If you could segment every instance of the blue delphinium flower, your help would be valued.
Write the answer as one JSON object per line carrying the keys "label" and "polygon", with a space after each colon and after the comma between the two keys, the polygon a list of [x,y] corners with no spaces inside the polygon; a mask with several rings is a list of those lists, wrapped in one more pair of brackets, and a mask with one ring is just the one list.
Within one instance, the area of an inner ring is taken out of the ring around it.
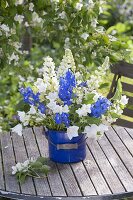
{"label": "blue delphinium flower", "polygon": [[44,104],[43,103],[39,103],[39,104],[38,108],[41,113],[44,114],[45,114],[46,108]]}
{"label": "blue delphinium flower", "polygon": [[56,123],[56,124],[60,124],[64,123],[67,128],[70,124],[69,115],[70,114],[66,113],[63,112],[62,114],[58,113],[55,114],[55,118],[54,119]]}
{"label": "blue delphinium flower", "polygon": [[70,124],[69,115],[68,113],[67,113],[62,113],[61,115],[63,123],[64,123],[67,128]]}
{"label": "blue delphinium flower", "polygon": [[55,115],[54,121],[55,119],[56,124],[61,124],[62,122],[61,114],[57,113]]}
{"label": "blue delphinium flower", "polygon": [[24,102],[30,104],[30,105],[34,105],[34,106],[39,103],[39,99],[40,93],[39,92],[35,94],[34,94],[33,90],[29,87],[25,88],[21,88],[20,91],[20,92],[23,96]]}
{"label": "blue delphinium flower", "polygon": [[75,75],[70,71],[72,70],[68,70],[65,75],[64,77],[60,77],[60,79],[59,86],[60,84],[59,91],[59,97],[64,103],[64,105],[71,105],[72,101],[71,103],[71,100],[73,96],[73,88],[76,87],[76,82]]}
{"label": "blue delphinium flower", "polygon": [[106,113],[107,109],[108,110],[112,103],[106,98],[104,98],[100,97],[97,101],[96,103],[95,101],[95,103],[91,105],[91,114],[89,114],[93,117],[94,117],[98,118],[101,117],[102,114]]}

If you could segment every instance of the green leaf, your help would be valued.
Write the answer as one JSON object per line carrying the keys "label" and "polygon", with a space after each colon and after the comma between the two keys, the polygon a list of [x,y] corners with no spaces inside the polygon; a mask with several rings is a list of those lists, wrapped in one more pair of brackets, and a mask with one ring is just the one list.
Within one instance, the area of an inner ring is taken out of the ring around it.
{"label": "green leaf", "polygon": [[42,163],[43,165],[47,163],[48,159],[44,157],[39,157],[38,156],[37,161]]}
{"label": "green leaf", "polygon": [[15,107],[16,110],[25,111],[25,112],[29,111],[30,107],[28,104],[24,103],[24,101],[22,99]]}
{"label": "green leaf", "polygon": [[118,81],[116,91],[114,95],[111,99],[112,100],[120,100],[121,99],[122,91],[122,85],[120,79],[118,79]]}
{"label": "green leaf", "polygon": [[87,117],[83,117],[80,119],[80,123],[84,125],[88,125],[95,124],[99,125],[101,123],[101,119],[100,118],[96,118],[88,116]]}
{"label": "green leaf", "polygon": [[20,184],[23,184],[24,183],[26,179],[27,173],[24,173],[20,175],[19,180]]}
{"label": "green leaf", "polygon": [[102,89],[109,86],[109,83],[104,83],[100,85],[99,89]]}
{"label": "green leaf", "polygon": [[102,63],[102,67],[106,69],[109,65],[109,59],[108,55],[105,59],[103,65]]}
{"label": "green leaf", "polygon": [[43,164],[41,162],[37,161],[35,162],[30,164],[31,168],[36,169],[41,168]]}
{"label": "green leaf", "polygon": [[24,183],[27,175],[27,172],[25,172],[25,173],[21,171],[16,173],[16,177],[19,183],[22,184]]}
{"label": "green leaf", "polygon": [[119,118],[121,116],[116,113],[110,113],[113,119],[114,118]]}
{"label": "green leaf", "polygon": [[84,100],[83,101],[84,104],[90,104],[94,103],[93,96],[94,98],[95,94],[87,94]]}
{"label": "green leaf", "polygon": [[27,87],[31,87],[32,89],[32,84],[28,82],[24,82],[24,86]]}
{"label": "green leaf", "polygon": [[40,173],[43,173],[47,175],[50,170],[50,167],[46,165],[43,165],[40,170]]}

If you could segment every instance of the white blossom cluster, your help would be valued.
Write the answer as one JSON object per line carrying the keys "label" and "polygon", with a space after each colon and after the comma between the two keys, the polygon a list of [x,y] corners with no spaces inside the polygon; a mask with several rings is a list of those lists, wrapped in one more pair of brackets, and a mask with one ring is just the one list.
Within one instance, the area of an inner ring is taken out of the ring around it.
{"label": "white blossom cluster", "polygon": [[106,72],[109,68],[110,64],[109,66],[109,57],[106,57],[104,62],[103,65],[98,67],[97,70],[95,70],[94,74],[90,76],[89,80],[87,80],[87,84],[90,91],[92,91],[99,88],[100,85],[99,85],[101,82],[103,77],[106,73]]}
{"label": "white blossom cluster", "polygon": [[43,25],[43,19],[40,17],[39,16],[37,12],[36,14],[35,10],[32,14],[32,19],[31,26],[35,27],[38,26],[42,27]]}
{"label": "white blossom cluster", "polygon": [[70,49],[66,49],[65,51],[65,55],[64,55],[59,67],[58,68],[57,73],[59,77],[64,75],[68,69],[72,69],[73,72],[75,72],[76,66],[75,67],[75,63],[71,50]]}
{"label": "white blossom cluster", "polygon": [[44,120],[45,116],[46,118],[45,114],[40,113],[42,112],[37,111],[37,109],[33,106],[31,105],[30,109],[27,113],[23,111],[18,111],[18,113],[19,121],[22,123],[17,124],[15,127],[11,128],[12,132],[14,132],[18,133],[19,136],[22,136],[23,128],[23,126],[27,126],[30,125],[30,121],[32,121],[32,120],[37,123],[39,123]]}
{"label": "white blossom cluster", "polygon": [[[19,65],[20,57],[28,53],[29,52],[23,51],[21,49],[22,45],[19,41],[19,36],[17,39],[18,41],[16,41],[16,37],[14,37],[13,36],[18,34],[17,32],[18,27],[21,27],[22,25],[22,24],[26,26],[24,27],[30,27],[28,26],[34,27],[38,27],[38,26],[42,27],[43,26],[43,22],[44,20],[40,17],[39,17],[38,13],[34,11],[34,5],[31,1],[28,6],[29,6],[29,13],[33,19],[28,22],[26,20],[23,13],[21,14],[17,13],[15,14],[13,23],[9,27],[9,25],[3,22],[2,25],[0,22],[0,36],[5,37],[6,37],[6,45],[9,46],[7,49],[13,49],[4,53],[4,50],[2,46],[0,53],[0,58],[6,57],[7,59],[7,63],[10,65],[18,66]],[[16,7],[20,6],[24,6],[24,0],[15,0],[14,3],[14,4]],[[6,7],[9,7],[9,5],[7,1],[6,2]],[[13,39],[15,38],[15,40]]]}
{"label": "white blossom cluster", "polygon": [[89,9],[93,9],[93,8],[95,4],[93,1],[94,0],[82,1],[84,0],[80,0],[76,3],[75,7],[79,12],[81,10],[83,6],[87,8],[89,11]]}
{"label": "white blossom cluster", "polygon": [[15,0],[15,6],[22,5],[24,2],[24,0]]}
{"label": "white blossom cluster", "polygon": [[31,158],[27,160],[22,163],[18,162],[15,166],[12,166],[12,174],[14,175],[18,172],[27,172],[30,165],[32,163],[36,162],[36,159],[32,158]]}
{"label": "white blossom cluster", "polygon": [[53,91],[58,90],[58,84],[59,86],[58,82],[57,77],[55,70],[55,63],[54,63],[52,58],[48,56],[49,57],[47,57],[44,59],[43,68],[41,68],[41,72],[43,76],[43,79],[36,80],[38,81],[35,84],[36,87],[40,90],[41,90],[41,87],[46,89],[43,91],[45,92],[47,90],[52,92]]}
{"label": "white blossom cluster", "polygon": [[[17,42],[12,41],[11,36],[15,35],[16,33],[16,27],[13,22],[13,27],[10,28],[8,24],[3,24],[5,23],[1,24],[0,25],[0,36],[4,36],[4,34],[7,38],[8,45],[11,45],[9,46],[14,47],[14,51],[13,53],[9,55],[8,53],[7,57],[10,65],[13,60],[14,62],[14,64],[17,65],[19,60],[19,56],[16,51],[18,51],[18,49],[20,54],[20,50],[19,50],[21,45],[19,44],[21,43],[17,44]],[[14,18],[14,22],[19,22],[21,24],[23,22],[24,18],[24,17],[25,16],[16,14]],[[24,1],[22,0],[16,0],[15,2],[15,6],[22,5]],[[3,53],[2,55],[3,51],[1,47],[1,58],[4,54]],[[7,4],[6,7],[8,7],[9,6],[7,2],[5,3]]]}
{"label": "white blossom cluster", "polygon": [[[4,36],[3,37],[5,36],[7,40],[7,44],[9,45],[9,49],[11,46],[14,50],[13,52],[9,54],[10,53],[6,53],[7,54],[8,64],[11,65],[12,63],[13,62],[15,66],[18,65],[19,61],[20,57],[19,59],[20,54],[21,54],[25,53],[24,54],[27,52],[23,52],[19,49],[21,49],[22,43],[18,42],[19,41],[14,41],[12,38],[14,37],[12,36],[16,34],[16,28],[15,26],[11,28],[6,24],[0,24],[0,36]],[[5,53],[4,52],[3,54],[3,50],[1,47],[1,57],[0,55],[1,59]],[[15,18],[15,21],[17,21],[16,19],[18,18]]]}
{"label": "white blossom cluster", "polygon": [[[103,124],[101,124],[98,126],[95,124],[93,124],[89,126],[86,126],[83,133],[86,134],[87,137],[93,139],[97,139],[97,135],[98,137],[97,133],[100,132],[100,136],[99,137],[103,135],[105,131],[109,130],[108,129],[108,126]],[[71,140],[73,137],[77,137],[78,136],[78,132],[79,128],[78,126],[70,126],[67,130],[68,135]]]}

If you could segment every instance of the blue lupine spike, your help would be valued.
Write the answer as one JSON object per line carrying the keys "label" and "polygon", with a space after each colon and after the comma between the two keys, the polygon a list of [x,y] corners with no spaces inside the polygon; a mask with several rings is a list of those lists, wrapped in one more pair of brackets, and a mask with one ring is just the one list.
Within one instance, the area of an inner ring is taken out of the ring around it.
{"label": "blue lupine spike", "polygon": [[70,106],[72,103],[72,101],[68,100],[69,101],[64,101],[64,105],[66,105]]}
{"label": "blue lupine spike", "polygon": [[70,70],[68,70],[65,75],[64,77],[60,77],[60,79],[59,86],[60,84],[59,90],[59,94],[58,94],[60,99],[63,101],[64,101],[65,106],[67,103],[67,105],[70,104],[71,100],[74,95],[73,94],[73,89],[76,85],[76,81],[75,76]]}
{"label": "blue lupine spike", "polygon": [[70,80],[69,81],[71,85],[71,86],[75,87],[76,86],[76,82],[75,75],[73,74],[71,70],[69,70],[67,71],[65,76],[66,80]]}

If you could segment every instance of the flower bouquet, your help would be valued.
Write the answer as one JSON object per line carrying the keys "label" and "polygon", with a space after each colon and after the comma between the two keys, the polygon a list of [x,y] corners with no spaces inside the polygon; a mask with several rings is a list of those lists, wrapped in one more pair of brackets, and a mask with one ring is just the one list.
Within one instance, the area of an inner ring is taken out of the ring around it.
{"label": "flower bouquet", "polygon": [[72,53],[70,49],[65,49],[65,55],[57,69],[51,57],[45,57],[43,67],[39,71],[41,77],[36,80],[33,84],[25,83],[25,87],[20,88],[20,93],[22,94],[24,102],[29,105],[29,111],[18,111],[18,114],[20,123],[15,126],[12,130],[22,136],[22,129],[26,126],[45,126],[45,134],[49,143],[49,157],[54,161],[64,163],[77,162],[83,160],[86,154],[85,148],[85,143],[86,137],[96,139],[103,135],[104,131],[108,131],[108,126],[119,118],[128,100],[126,96],[122,96],[122,90],[120,81],[118,81],[118,85],[114,97],[109,100],[101,94],[99,92],[99,88],[102,81],[102,77],[105,76],[109,66],[109,59],[107,56],[102,66],[99,66],[91,75],[83,65],[79,65],[76,67]]}

